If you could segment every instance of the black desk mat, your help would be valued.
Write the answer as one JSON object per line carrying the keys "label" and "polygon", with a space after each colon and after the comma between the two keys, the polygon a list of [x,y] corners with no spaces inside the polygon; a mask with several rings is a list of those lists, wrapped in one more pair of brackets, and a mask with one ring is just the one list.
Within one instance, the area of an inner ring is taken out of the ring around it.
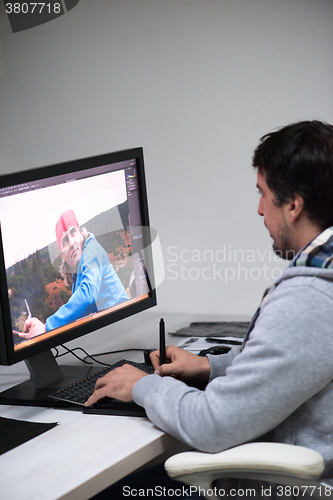
{"label": "black desk mat", "polygon": [[55,427],[58,423],[38,423],[0,417],[0,455],[22,444]]}
{"label": "black desk mat", "polygon": [[175,332],[169,333],[170,335],[190,337],[214,337],[233,336],[238,338],[244,336],[249,325],[248,321],[232,321],[228,322],[193,322],[187,327],[182,328]]}

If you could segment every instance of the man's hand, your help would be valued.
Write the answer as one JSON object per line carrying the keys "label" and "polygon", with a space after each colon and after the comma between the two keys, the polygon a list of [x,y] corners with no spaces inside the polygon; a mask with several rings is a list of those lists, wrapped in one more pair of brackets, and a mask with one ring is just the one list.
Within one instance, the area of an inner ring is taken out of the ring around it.
{"label": "man's hand", "polygon": [[46,332],[45,324],[41,322],[38,318],[33,317],[26,320],[24,326],[24,332],[26,333],[22,333],[18,336],[27,340],[44,333]]}
{"label": "man's hand", "polygon": [[179,348],[175,346],[168,346],[166,349],[166,363],[160,366],[159,350],[152,352],[150,356],[155,372],[161,376],[172,376],[182,381],[201,382],[206,382],[209,380],[210,372],[210,367],[208,358],[198,356],[185,350]]}
{"label": "man's hand", "polygon": [[138,380],[139,380],[148,374],[136,368],[131,365],[126,364],[113,370],[103,377],[97,380],[94,392],[86,402],[84,406],[90,406],[103,397],[109,397],[118,399],[124,401],[129,401],[133,400],[133,395],[132,395],[134,387]]}

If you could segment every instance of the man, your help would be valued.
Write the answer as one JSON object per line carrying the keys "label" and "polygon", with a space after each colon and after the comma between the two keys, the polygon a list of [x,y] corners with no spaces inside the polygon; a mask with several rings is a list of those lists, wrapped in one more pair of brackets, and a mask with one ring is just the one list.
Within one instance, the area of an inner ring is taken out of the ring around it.
{"label": "man", "polygon": [[[158,350],[152,354],[152,361],[156,370],[154,375],[147,375],[129,366],[119,368],[97,381],[95,391],[85,405],[89,405],[105,395],[125,400],[133,399],[146,409],[148,417],[160,428],[196,449],[215,453],[251,440],[271,441],[301,445],[317,450],[323,455],[326,467],[323,476],[333,483],[333,224],[333,127],[320,121],[296,123],[264,136],[254,154],[253,165],[257,170],[257,185],[260,196],[258,210],[273,240],[274,251],[285,258],[293,260],[263,299],[248,331],[242,348],[235,347],[227,354],[202,358],[172,346],[167,348],[167,362],[160,367]],[[204,392],[188,385],[185,382],[208,382]]]}
{"label": "man", "polygon": [[96,240],[93,234],[81,230],[73,210],[67,210],[58,219],[55,230],[58,246],[61,253],[62,263],[60,270],[67,285],[72,285],[72,295],[67,303],[62,306],[51,316],[47,318],[45,326],[38,318],[28,319],[25,323],[25,338],[30,338],[61,326],[93,313],[106,309],[124,301],[129,298],[118,276],[110,263],[108,256],[103,248]]}

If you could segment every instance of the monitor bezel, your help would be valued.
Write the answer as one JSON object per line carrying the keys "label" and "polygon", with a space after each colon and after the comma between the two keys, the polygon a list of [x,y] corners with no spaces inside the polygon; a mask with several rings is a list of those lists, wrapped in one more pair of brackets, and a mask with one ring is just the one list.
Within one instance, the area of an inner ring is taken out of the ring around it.
{"label": "monitor bezel", "polygon": [[[75,326],[71,325],[68,330],[35,343],[19,350],[14,349],[6,273],[2,243],[1,224],[0,219],[0,346],[0,365],[11,365],[39,354],[52,348],[88,334],[152,307],[156,305],[156,290],[150,287],[148,297],[99,317],[89,322]],[[150,228],[149,221],[148,205],[143,152],[144,148],[140,147],[103,154],[59,163],[27,170],[7,174],[0,176],[0,188],[8,187],[19,184],[48,178],[110,164],[114,164],[130,160],[136,159],[141,212],[142,227]],[[155,282],[151,273],[153,273],[151,243],[151,232],[146,230],[144,234],[145,258],[149,263],[150,282]]]}

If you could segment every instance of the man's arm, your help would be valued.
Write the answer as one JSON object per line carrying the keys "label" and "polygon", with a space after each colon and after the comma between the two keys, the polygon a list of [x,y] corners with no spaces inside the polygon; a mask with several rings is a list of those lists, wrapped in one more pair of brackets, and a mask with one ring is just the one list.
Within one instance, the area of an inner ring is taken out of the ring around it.
{"label": "man's arm", "polygon": [[[288,286],[288,282],[282,283],[267,300],[245,347],[226,370],[226,375],[213,379],[203,392],[188,386],[172,377],[159,377],[152,375],[143,378],[136,383],[133,390],[134,400],[145,409],[149,418],[160,428],[184,442],[202,451],[217,452],[257,438],[273,429],[284,421],[299,407],[327,386],[333,377],[333,367],[331,356],[333,345],[330,322],[326,321],[318,327],[317,315],[332,310],[333,302],[330,296],[313,290],[311,286],[303,286],[302,279],[296,289]],[[312,307],[304,307],[304,303],[309,303]]]}

